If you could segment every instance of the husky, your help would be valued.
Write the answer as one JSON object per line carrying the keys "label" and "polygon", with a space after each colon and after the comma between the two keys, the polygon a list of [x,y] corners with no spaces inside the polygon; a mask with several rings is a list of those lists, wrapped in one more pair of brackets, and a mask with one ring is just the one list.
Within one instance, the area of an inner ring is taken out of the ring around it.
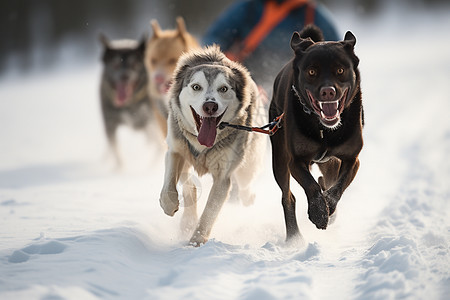
{"label": "husky", "polygon": [[[166,154],[164,183],[160,196],[160,204],[166,215],[173,216],[179,208],[179,201],[176,186],[181,174],[186,172],[192,166],[200,176],[208,173],[212,175],[213,184],[204,210],[190,240],[190,245],[199,246],[207,241],[216,218],[229,194],[232,182],[238,184],[232,188],[237,190],[242,201],[253,201],[255,196],[250,190],[250,184],[261,164],[264,136],[229,128],[221,130],[217,128],[222,121],[249,126],[253,123],[257,116],[258,103],[257,102],[258,90],[247,69],[240,64],[229,60],[220,50],[219,46],[212,46],[203,49],[191,51],[180,58],[174,74],[174,81],[170,90],[167,143],[169,148]],[[185,207],[181,223],[193,229],[197,221],[196,193],[195,186],[185,181],[183,188],[184,203]]]}
{"label": "husky", "polygon": [[182,53],[194,48],[200,48],[198,41],[186,30],[185,22],[182,17],[177,17],[177,28],[174,30],[161,30],[159,24],[156,19],[151,21],[151,26],[153,30],[153,35],[148,41],[145,56],[145,63],[149,76],[148,88],[150,98],[154,107],[155,117],[160,127],[162,135],[165,137],[167,133],[168,99],[168,92],[172,79],[172,75],[175,69],[178,60]]}
{"label": "husky", "polygon": [[137,130],[142,130],[149,134],[149,127],[153,118],[153,114],[149,100],[147,86],[148,78],[146,69],[144,63],[144,56],[146,44],[145,36],[141,41],[131,40],[110,40],[102,33],[99,38],[103,46],[103,54],[102,58],[103,66],[100,88],[101,107],[106,134],[109,145],[116,161],[117,167],[120,167],[122,163],[118,152],[116,135],[117,129],[122,124],[130,126]]}

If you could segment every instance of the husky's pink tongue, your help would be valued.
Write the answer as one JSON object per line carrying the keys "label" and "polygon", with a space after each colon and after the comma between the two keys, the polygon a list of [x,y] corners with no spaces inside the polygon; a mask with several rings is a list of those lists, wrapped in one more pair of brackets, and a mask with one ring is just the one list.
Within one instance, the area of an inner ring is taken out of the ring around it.
{"label": "husky's pink tongue", "polygon": [[210,148],[211,147],[212,147],[215,141],[216,135],[216,125],[217,127],[216,120],[218,118],[212,117],[207,117],[203,119],[198,135],[198,140],[200,144]]}

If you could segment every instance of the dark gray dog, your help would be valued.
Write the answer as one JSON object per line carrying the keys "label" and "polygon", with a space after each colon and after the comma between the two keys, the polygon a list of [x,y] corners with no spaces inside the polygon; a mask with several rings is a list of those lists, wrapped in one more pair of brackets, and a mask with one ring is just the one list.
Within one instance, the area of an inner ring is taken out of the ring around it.
{"label": "dark gray dog", "polygon": [[104,49],[102,60],[104,67],[101,83],[101,105],[107,138],[116,160],[117,166],[121,167],[121,160],[118,153],[117,146],[116,133],[118,126],[124,124],[130,126],[135,129],[149,131],[149,125],[153,115],[149,99],[147,86],[148,78],[144,63],[144,57],[146,41],[144,38],[140,42],[133,40],[118,40],[110,41],[104,35],[100,35],[100,40],[103,45]]}

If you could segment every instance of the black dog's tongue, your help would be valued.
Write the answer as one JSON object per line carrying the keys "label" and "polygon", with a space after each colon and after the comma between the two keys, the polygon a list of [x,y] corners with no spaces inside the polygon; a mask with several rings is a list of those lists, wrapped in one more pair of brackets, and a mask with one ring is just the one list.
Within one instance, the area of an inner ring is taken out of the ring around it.
{"label": "black dog's tongue", "polygon": [[321,102],[321,109],[324,116],[328,118],[335,118],[338,113],[338,102],[336,101],[332,101],[334,102]]}
{"label": "black dog's tongue", "polygon": [[198,137],[197,137],[200,144],[210,148],[211,147],[212,147],[215,141],[216,135],[217,118],[215,117],[205,117],[202,121],[201,126],[199,130]]}

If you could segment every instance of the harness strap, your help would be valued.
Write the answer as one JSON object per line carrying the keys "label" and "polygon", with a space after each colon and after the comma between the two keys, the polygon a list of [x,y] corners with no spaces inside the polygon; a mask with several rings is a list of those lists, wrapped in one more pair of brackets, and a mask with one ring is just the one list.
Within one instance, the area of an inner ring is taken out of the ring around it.
{"label": "harness strap", "polygon": [[305,23],[304,25],[310,24],[314,22],[315,9],[315,5],[307,0],[296,0],[286,1],[280,4],[273,0],[265,2],[263,13],[259,21],[253,29],[246,37],[242,43],[236,49],[232,49],[226,53],[227,57],[235,61],[242,61],[246,59],[259,45],[276,26],[294,9],[306,4]]}
{"label": "harness strap", "polygon": [[[261,127],[252,127],[241,125],[235,124],[231,124],[227,122],[221,122],[218,127],[218,128],[222,130],[226,127],[234,128],[234,129],[247,131],[251,132],[255,132],[267,134],[271,136],[277,132],[280,127],[281,129],[281,123],[284,116],[283,112],[281,115],[276,118],[271,122]],[[265,129],[268,128],[270,129]]]}

